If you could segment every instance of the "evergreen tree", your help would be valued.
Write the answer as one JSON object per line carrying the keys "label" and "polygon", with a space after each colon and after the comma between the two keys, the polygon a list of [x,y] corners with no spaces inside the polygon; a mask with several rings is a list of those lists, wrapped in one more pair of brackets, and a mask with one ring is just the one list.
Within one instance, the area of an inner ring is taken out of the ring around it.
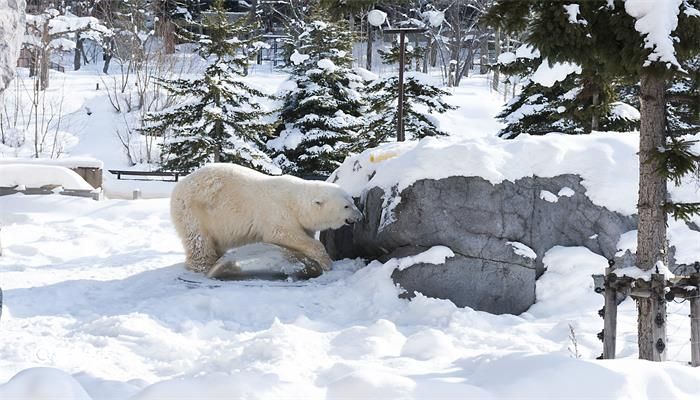
{"label": "evergreen tree", "polygon": [[345,158],[357,140],[358,130],[365,122],[362,116],[363,100],[358,90],[363,87],[362,79],[350,69],[352,62],[352,34],[343,23],[333,23],[320,14],[315,14],[310,23],[306,23],[298,39],[299,43],[290,56],[292,67],[290,80],[295,87],[284,94],[277,137],[269,142],[268,146],[275,154],[275,163],[281,167],[285,173],[300,175],[327,175],[336,169]]}
{"label": "evergreen tree", "polygon": [[269,127],[264,122],[265,113],[254,99],[266,96],[261,92],[252,88],[235,77],[243,75],[249,62],[248,55],[256,49],[257,43],[252,39],[243,39],[249,27],[243,18],[232,25],[228,20],[220,0],[213,4],[213,14],[204,20],[203,27],[207,35],[183,34],[198,39],[200,57],[212,61],[200,79],[159,79],[159,85],[166,91],[181,98],[182,102],[169,109],[155,113],[149,113],[144,119],[143,133],[164,135],[162,168],[168,170],[187,171],[211,162],[230,162],[268,172],[277,172],[266,152],[264,144],[269,136]]}
{"label": "evergreen tree", "polygon": [[[667,180],[679,181],[684,175],[700,171],[700,156],[690,151],[691,142],[683,138],[668,138],[666,119],[666,90],[669,82],[686,73],[682,65],[697,55],[700,49],[700,0],[667,1],[615,0],[513,2],[506,0],[498,0],[492,10],[504,29],[527,30],[527,42],[540,50],[543,56],[554,62],[573,62],[579,64],[588,74],[625,79],[632,83],[639,82],[640,104],[640,135],[639,158],[640,170],[638,208],[639,219],[636,265],[643,270],[650,270],[659,264],[668,265],[668,254],[666,234],[667,213],[671,212],[677,217],[688,217],[690,213],[700,211],[700,204],[677,204],[671,201],[667,193]],[[639,358],[652,359],[655,341],[650,331],[639,329]],[[653,325],[650,299],[639,299],[638,304],[640,327]]]}
{"label": "evergreen tree", "polygon": [[[445,102],[442,97],[450,94],[430,83],[428,75],[417,72],[413,72],[404,74],[404,131],[408,140],[448,134],[439,129],[437,120],[430,115],[434,112],[443,113],[456,107]],[[369,108],[372,113],[367,119],[367,124],[362,131],[361,148],[373,147],[396,138],[398,117],[398,96],[399,86],[398,77],[392,76],[388,78],[376,80],[367,86]],[[427,108],[428,114],[422,112],[417,109],[418,104]]]}
{"label": "evergreen tree", "polygon": [[548,67],[541,64],[549,62],[541,58],[539,52],[524,44],[514,53],[503,53],[498,62],[497,68],[507,75],[524,78],[524,85],[520,93],[511,100],[497,117],[506,125],[498,135],[505,138],[513,138],[523,133],[534,135],[542,135],[552,132],[571,134],[580,134],[589,133],[593,130],[604,131],[619,131],[623,132],[639,129],[639,112],[631,105],[619,100],[620,94],[616,89],[625,87],[597,76],[585,76],[585,71],[570,73],[565,79],[546,85],[538,82],[533,79],[538,67]]}

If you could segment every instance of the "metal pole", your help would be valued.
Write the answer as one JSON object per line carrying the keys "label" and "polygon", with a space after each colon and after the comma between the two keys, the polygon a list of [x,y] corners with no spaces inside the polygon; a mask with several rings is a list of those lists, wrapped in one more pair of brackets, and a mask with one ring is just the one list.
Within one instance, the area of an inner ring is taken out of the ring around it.
{"label": "metal pole", "polygon": [[405,33],[400,31],[399,72],[398,104],[397,129],[397,141],[405,141],[404,130],[404,120],[403,122],[404,114],[404,68],[405,60],[404,56],[405,48]]}

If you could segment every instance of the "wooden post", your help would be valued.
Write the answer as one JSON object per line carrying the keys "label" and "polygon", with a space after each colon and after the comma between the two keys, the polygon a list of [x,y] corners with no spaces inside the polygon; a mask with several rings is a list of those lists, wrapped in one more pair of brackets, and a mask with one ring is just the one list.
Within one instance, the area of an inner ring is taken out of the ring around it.
{"label": "wooden post", "polygon": [[614,359],[616,352],[616,332],[617,310],[617,294],[614,285],[615,284],[612,265],[614,264],[611,259],[610,267],[605,269],[605,282],[604,297],[605,301],[604,306],[604,319],[603,342],[603,359]]}
{"label": "wooden post", "polygon": [[698,286],[690,299],[691,339],[691,365],[694,367],[700,366],[700,296],[700,286]]}
{"label": "wooden post", "polygon": [[405,53],[405,33],[400,31],[399,63],[399,73],[398,78],[399,82],[398,95],[398,105],[397,128],[397,141],[405,141],[404,132],[404,123],[403,119],[404,115],[404,75]]}
{"label": "wooden post", "polygon": [[652,294],[650,299],[651,303],[651,338],[653,339],[652,352],[652,361],[666,361],[666,355],[667,340],[666,333],[666,319],[665,278],[663,274],[652,274],[651,279],[651,290]]}
{"label": "wooden post", "polygon": [[140,189],[135,189],[132,194],[133,200],[137,200],[142,198],[141,191]]}
{"label": "wooden post", "polygon": [[426,28],[399,28],[397,29],[388,29],[384,30],[384,33],[391,34],[398,33],[400,38],[399,49],[399,73],[398,77],[399,83],[398,93],[397,128],[397,141],[404,141],[405,137],[403,115],[404,117],[404,76],[405,54],[405,33],[421,33],[425,32]]}

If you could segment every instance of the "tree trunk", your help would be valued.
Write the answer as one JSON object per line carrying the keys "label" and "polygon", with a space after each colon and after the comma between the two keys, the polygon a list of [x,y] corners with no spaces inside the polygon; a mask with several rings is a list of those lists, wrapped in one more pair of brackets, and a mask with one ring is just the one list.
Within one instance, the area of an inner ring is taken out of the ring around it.
{"label": "tree trunk", "polygon": [[109,65],[113,56],[114,42],[114,40],[110,38],[106,44],[106,47],[103,48],[103,59],[104,57],[103,73],[108,74],[109,69]]}
{"label": "tree trunk", "polygon": [[600,96],[598,91],[596,90],[597,91],[593,93],[592,97],[591,130],[592,131],[597,131],[599,128],[599,118],[598,114],[599,98]]}
{"label": "tree trunk", "polygon": [[[639,217],[638,228],[638,240],[636,256],[636,265],[643,270],[651,270],[659,262],[668,264],[666,233],[667,214],[664,209],[667,193],[666,178],[658,172],[659,167],[656,155],[659,148],[665,147],[665,79],[661,76],[648,72],[642,72],[640,87],[641,117],[639,159],[639,189],[638,212]],[[653,320],[651,299],[638,299],[638,339],[640,359],[652,359],[654,342],[648,321]]]}
{"label": "tree trunk", "polygon": [[40,52],[39,68],[39,72],[40,84],[41,90],[48,88],[49,82],[49,77],[50,49],[49,47],[51,38],[50,39],[49,31],[48,22],[44,24],[42,34],[42,44]]}
{"label": "tree trunk", "polygon": [[163,22],[162,35],[163,40],[164,44],[165,54],[173,54],[175,51],[175,38],[174,25],[171,19],[167,19],[167,20]]}
{"label": "tree trunk", "polygon": [[81,66],[81,58],[83,50],[83,43],[84,39],[80,39],[79,37],[79,33],[76,33],[76,46],[74,50],[74,70],[80,70]]}
{"label": "tree trunk", "polygon": [[480,40],[480,74],[484,75],[488,73],[488,69],[487,66],[489,62],[489,58],[488,51],[489,51],[488,44],[488,35],[487,31],[482,36]]}
{"label": "tree trunk", "polygon": [[667,265],[667,254],[666,229],[667,215],[663,207],[666,200],[666,178],[658,172],[659,168],[655,155],[659,149],[665,147],[665,78],[648,73],[642,75],[640,88],[641,116],[639,159],[640,165],[638,212],[639,216],[638,237],[638,246],[636,256],[637,266],[645,271],[653,268],[658,260]]}
{"label": "tree trunk", "polygon": [[[495,60],[497,60],[500,55],[501,51],[500,40],[500,27],[496,27],[494,42],[495,44]],[[498,68],[494,68],[492,85],[493,91],[497,91],[499,87],[500,74]]]}
{"label": "tree trunk", "polygon": [[366,69],[370,71],[372,70],[372,63],[373,43],[373,33],[372,26],[369,22],[369,18],[367,18],[367,35],[366,58]]}

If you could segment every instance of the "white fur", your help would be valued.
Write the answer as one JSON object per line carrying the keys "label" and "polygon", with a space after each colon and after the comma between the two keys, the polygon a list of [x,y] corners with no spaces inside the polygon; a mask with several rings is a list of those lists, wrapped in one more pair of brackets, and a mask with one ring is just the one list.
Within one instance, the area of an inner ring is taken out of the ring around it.
{"label": "white fur", "polygon": [[337,229],[348,221],[357,221],[361,216],[348,194],[335,184],[317,181],[308,181],[290,176],[268,176],[250,169],[232,164],[214,164],[206,166],[192,173],[176,184],[171,197],[171,217],[185,249],[188,269],[200,272],[207,272],[228,249],[251,243],[262,242],[272,243],[298,251],[319,263],[325,269],[329,268],[331,261],[322,244],[314,238],[315,232],[327,229]]}

